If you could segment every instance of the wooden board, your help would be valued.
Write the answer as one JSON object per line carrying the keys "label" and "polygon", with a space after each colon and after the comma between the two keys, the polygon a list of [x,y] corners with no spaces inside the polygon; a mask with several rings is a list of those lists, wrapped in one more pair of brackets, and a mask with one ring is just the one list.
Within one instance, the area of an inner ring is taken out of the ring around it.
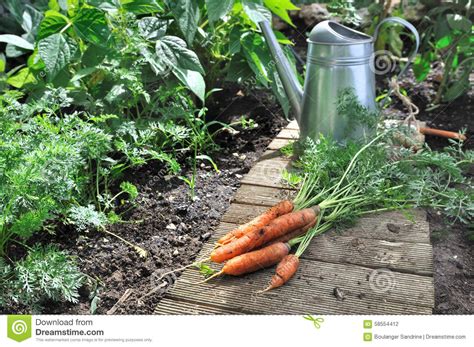
{"label": "wooden board", "polygon": [[[264,294],[256,293],[265,287],[274,271],[273,267],[240,277],[224,276],[208,283],[197,285],[192,283],[202,280],[202,276],[195,270],[186,270],[156,309],[156,314],[306,314],[310,313],[325,314],[431,314],[434,303],[432,248],[429,237],[429,227],[424,210],[415,210],[406,212],[396,211],[364,216],[352,227],[339,231],[333,230],[314,239],[301,259],[301,264],[297,274],[285,286]],[[298,137],[297,125],[293,122],[274,139],[260,159],[242,180],[242,185],[236,193],[231,205],[210,239],[203,247],[197,258],[208,256],[216,240],[239,224],[247,222],[280,200],[293,197],[297,192],[281,180],[282,170],[291,170],[291,158],[284,157],[279,149]],[[211,265],[217,270],[221,266]]]}

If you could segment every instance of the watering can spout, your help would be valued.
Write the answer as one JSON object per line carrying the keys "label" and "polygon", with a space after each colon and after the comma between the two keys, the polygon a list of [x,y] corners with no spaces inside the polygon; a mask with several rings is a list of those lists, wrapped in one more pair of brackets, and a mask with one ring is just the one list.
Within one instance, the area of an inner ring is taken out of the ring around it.
{"label": "watering can spout", "polygon": [[277,39],[272,30],[270,23],[266,21],[259,22],[259,24],[268,46],[284,88],[286,94],[295,115],[296,120],[299,122],[301,114],[303,94],[303,90],[299,81],[282,49],[279,44]]}

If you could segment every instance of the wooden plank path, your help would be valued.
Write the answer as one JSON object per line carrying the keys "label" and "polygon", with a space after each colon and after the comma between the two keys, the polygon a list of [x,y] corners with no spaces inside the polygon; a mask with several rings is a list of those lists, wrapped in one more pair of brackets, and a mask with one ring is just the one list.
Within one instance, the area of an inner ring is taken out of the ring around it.
{"label": "wooden plank path", "polygon": [[[223,276],[201,285],[188,284],[203,279],[198,271],[191,269],[184,271],[175,285],[161,301],[156,309],[155,314],[380,314],[431,314],[434,305],[433,264],[432,248],[429,237],[429,226],[424,210],[410,211],[410,219],[399,211],[367,216],[359,220],[356,226],[341,232],[331,231],[314,239],[302,258],[298,273],[284,286],[264,294],[256,293],[265,287],[274,272],[274,267],[240,277]],[[282,184],[281,173],[283,169],[291,169],[291,160],[283,156],[279,149],[298,137],[298,128],[293,121],[275,138],[261,158],[242,180],[242,185],[237,192],[229,209],[223,217],[220,225],[198,255],[198,259],[208,255],[216,240],[239,224],[246,222],[283,198],[293,196],[295,192]]]}

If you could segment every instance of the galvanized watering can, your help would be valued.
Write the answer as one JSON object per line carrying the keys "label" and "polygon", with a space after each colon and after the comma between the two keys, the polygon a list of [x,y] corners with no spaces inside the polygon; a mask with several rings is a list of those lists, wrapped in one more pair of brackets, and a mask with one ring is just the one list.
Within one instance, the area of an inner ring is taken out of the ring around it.
{"label": "galvanized watering can", "polygon": [[393,71],[393,61],[376,54],[381,52],[387,55],[386,51],[374,52],[374,42],[377,38],[380,27],[387,22],[394,22],[405,26],[413,33],[416,41],[415,49],[399,76],[403,74],[417,53],[419,44],[419,35],[415,28],[405,20],[395,17],[390,17],[380,22],[375,31],[374,38],[330,20],[323,21],[314,27],[309,36],[305,84],[303,90],[280,46],[268,22],[259,23],[271,53],[284,88],[300,128],[300,136],[317,139],[320,133],[326,136],[330,136],[337,141],[344,142],[348,139],[362,139],[373,131],[367,124],[358,123],[344,115],[339,113],[337,109],[338,98],[343,90],[352,90],[360,104],[372,111],[377,112],[375,88],[375,75]]}

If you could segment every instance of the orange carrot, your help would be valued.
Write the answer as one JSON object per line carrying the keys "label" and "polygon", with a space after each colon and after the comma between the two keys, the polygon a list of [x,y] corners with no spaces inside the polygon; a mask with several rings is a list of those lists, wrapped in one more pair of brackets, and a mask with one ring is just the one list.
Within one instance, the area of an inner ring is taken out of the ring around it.
{"label": "orange carrot", "polygon": [[419,128],[420,133],[427,135],[439,136],[442,137],[461,140],[461,141],[465,141],[466,140],[466,136],[462,134],[454,132],[443,130],[425,127],[420,127],[422,128]]}
{"label": "orange carrot", "polygon": [[256,271],[263,268],[276,264],[284,258],[289,253],[290,247],[287,243],[279,242],[267,246],[258,250],[240,255],[229,260],[223,267],[222,272],[225,274],[237,276]]}
{"label": "orange carrot", "polygon": [[270,290],[281,286],[287,282],[296,272],[298,268],[299,264],[299,258],[293,254],[289,254],[282,259],[277,266],[275,274],[272,277],[269,286],[261,292],[265,292]]}
{"label": "orange carrot", "polygon": [[226,244],[230,242],[236,238],[240,238],[245,234],[255,229],[259,229],[267,224],[272,220],[280,216],[284,215],[293,211],[294,206],[292,202],[288,200],[283,200],[249,222],[240,226],[226,234],[217,241],[217,244],[222,245]]}
{"label": "orange carrot", "polygon": [[319,205],[312,208],[309,208],[283,215],[273,220],[268,224],[262,228],[256,229],[231,242],[216,249],[212,252],[210,257],[212,261],[220,263],[239,255],[250,251],[286,234],[302,227],[316,220],[317,216],[319,213]]}
{"label": "orange carrot", "polygon": [[316,225],[317,221],[317,219],[316,219],[303,227],[295,230],[284,235],[274,240],[270,241],[270,245],[271,244],[278,242],[287,242],[295,238],[303,235],[311,228]]}

